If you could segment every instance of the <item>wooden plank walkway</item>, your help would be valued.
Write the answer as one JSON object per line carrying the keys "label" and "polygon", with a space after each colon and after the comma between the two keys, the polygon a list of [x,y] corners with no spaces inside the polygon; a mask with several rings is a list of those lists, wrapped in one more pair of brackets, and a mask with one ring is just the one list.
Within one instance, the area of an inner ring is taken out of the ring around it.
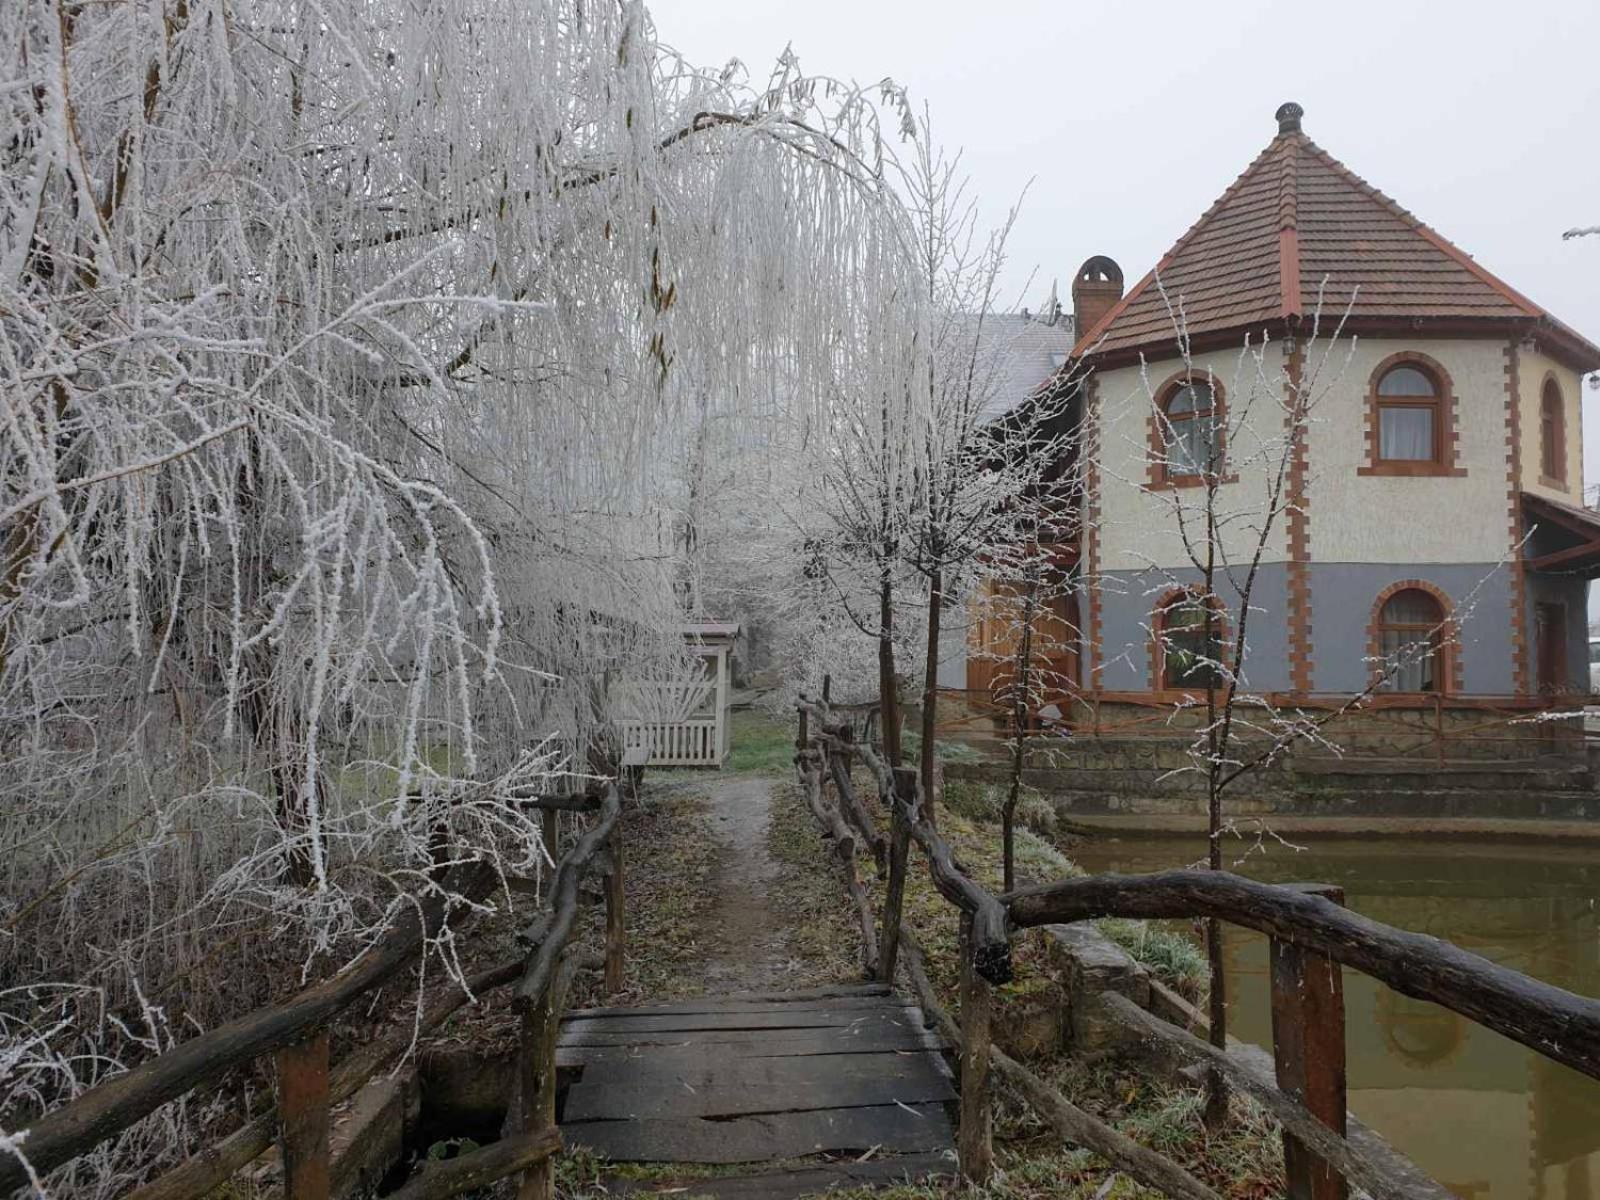
{"label": "wooden plank walkway", "polygon": [[[953,1172],[953,1131],[946,1107],[957,1096],[938,1037],[924,1027],[921,1010],[881,985],[846,985],[803,992],[720,997],[652,1007],[575,1010],[562,1022],[557,1064],[576,1077],[567,1092],[559,1126],[568,1145],[585,1146],[616,1161],[696,1163],[753,1163],[821,1155],[907,1156],[899,1177]],[[866,1175],[895,1179],[893,1157]]]}

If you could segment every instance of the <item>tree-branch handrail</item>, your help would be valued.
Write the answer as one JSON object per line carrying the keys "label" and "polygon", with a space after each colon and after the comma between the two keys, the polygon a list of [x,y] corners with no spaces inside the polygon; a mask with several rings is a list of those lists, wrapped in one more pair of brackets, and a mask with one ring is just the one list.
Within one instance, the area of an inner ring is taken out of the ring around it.
{"label": "tree-branch handrail", "polygon": [[[444,916],[445,902],[436,897],[417,908],[405,909],[386,938],[349,968],[279,1004],[259,1009],[186,1041],[135,1068],[93,1088],[26,1127],[21,1144],[34,1171],[43,1174],[88,1151],[184,1093],[262,1055],[292,1044],[322,1026],[366,993],[389,979],[415,956]],[[486,864],[470,864],[461,870],[460,886],[450,889],[471,900],[487,895],[495,876]],[[0,1194],[29,1181],[17,1157],[0,1157]]]}
{"label": "tree-branch handrail", "polygon": [[919,784],[908,801],[894,783],[893,771],[873,746],[842,737],[836,732],[843,726],[834,718],[833,706],[801,696],[795,702],[800,712],[816,719],[818,728],[809,737],[824,742],[830,751],[841,754],[858,754],[878,780],[880,793],[891,805],[926,856],[932,881],[943,897],[973,920],[974,968],[986,982],[999,986],[1013,979],[1009,929],[1005,909],[996,896],[972,879],[957,861],[951,847],[927,821]]}
{"label": "tree-branch handrail", "polygon": [[1595,1079],[1600,1077],[1600,1000],[1578,995],[1502,966],[1440,939],[1387,926],[1317,896],[1223,872],[1204,870],[1174,870],[1141,875],[1097,875],[1018,890],[1001,898],[1012,926],[1024,928],[1104,917],[1162,919],[1215,918],[1247,927],[1357,969],[1407,996],[1435,1003]]}
{"label": "tree-branch handrail", "polygon": [[526,969],[515,990],[518,1003],[534,1003],[551,984],[560,955],[564,952],[574,926],[580,902],[579,886],[611,836],[621,813],[621,792],[614,784],[607,789],[597,822],[587,830],[557,865],[551,889],[551,911],[519,935],[522,940],[533,945]]}
{"label": "tree-branch handrail", "polygon": [[[283,1049],[325,1030],[334,1018],[411,963],[442,924],[451,903],[479,901],[494,889],[498,876],[488,863],[465,863],[453,868],[434,896],[403,910],[385,938],[339,974],[276,1004],[264,1006],[185,1042],[47,1112],[16,1135],[29,1167],[41,1176],[67,1163],[134,1125],[158,1107],[263,1055]],[[571,936],[582,879],[613,838],[621,809],[620,790],[611,782],[602,796],[523,798],[551,811],[599,811],[599,818],[558,863],[551,889],[552,911],[528,930],[535,944],[524,963],[503,966],[474,979],[475,987],[501,986],[521,974],[516,996],[537,998],[550,985],[550,974]],[[246,1153],[246,1163],[264,1151],[279,1120],[274,1110],[246,1126],[224,1154],[203,1159],[199,1155],[142,1189],[157,1197],[194,1196],[196,1179],[211,1188],[215,1171]],[[354,1055],[335,1071],[328,1090],[343,1099],[380,1066],[373,1052]],[[27,1171],[15,1154],[0,1156],[0,1194],[28,1183]]]}

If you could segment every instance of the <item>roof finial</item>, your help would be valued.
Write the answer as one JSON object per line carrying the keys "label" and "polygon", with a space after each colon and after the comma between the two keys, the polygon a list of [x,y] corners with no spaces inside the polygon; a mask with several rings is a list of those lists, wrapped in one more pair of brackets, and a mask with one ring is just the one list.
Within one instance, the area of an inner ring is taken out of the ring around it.
{"label": "roof finial", "polygon": [[1301,119],[1305,113],[1303,107],[1296,102],[1290,101],[1279,106],[1275,113],[1275,118],[1278,122],[1280,134],[1292,133],[1301,131]]}

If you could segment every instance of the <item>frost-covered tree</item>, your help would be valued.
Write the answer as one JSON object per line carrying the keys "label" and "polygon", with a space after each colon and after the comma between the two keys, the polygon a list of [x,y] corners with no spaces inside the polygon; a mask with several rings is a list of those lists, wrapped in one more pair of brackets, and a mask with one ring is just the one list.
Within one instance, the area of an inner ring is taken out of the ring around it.
{"label": "frost-covered tree", "polygon": [[[1167,687],[1178,694],[1167,719],[1187,739],[1188,763],[1169,774],[1197,780],[1207,808],[1207,867],[1224,870],[1223,838],[1238,832],[1226,809],[1227,795],[1250,776],[1311,745],[1336,753],[1339,720],[1366,706],[1400,675],[1442,656],[1475,606],[1475,591],[1443,623],[1371,660],[1367,687],[1332,704],[1306,705],[1251,685],[1252,635],[1263,621],[1283,618],[1263,605],[1260,586],[1265,566],[1281,553],[1289,522],[1303,512],[1309,480],[1303,464],[1304,446],[1326,398],[1338,384],[1355,342],[1343,336],[1342,313],[1325,318],[1319,304],[1303,327],[1284,340],[1246,338],[1225,380],[1192,352],[1180,295],[1167,296],[1183,390],[1165,403],[1145,370],[1132,403],[1149,413],[1155,432],[1147,441],[1111,448],[1096,444],[1085,447],[1101,477],[1148,495],[1158,515],[1144,526],[1176,534],[1176,553],[1149,557],[1142,575],[1143,603],[1155,611],[1141,630],[1148,643],[1123,652],[1154,653]],[[1209,1021],[1212,1044],[1226,1045],[1227,1009],[1221,923],[1208,919]],[[1226,1091],[1220,1076],[1210,1077],[1207,1122],[1218,1125],[1226,1116]],[[1118,474],[1117,463],[1134,463],[1137,475]],[[1224,408],[1214,401],[1219,391],[1230,399]]]}
{"label": "frost-covered tree", "polygon": [[900,555],[926,584],[919,773],[933,819],[941,632],[946,608],[964,603],[981,578],[1006,573],[1005,560],[1027,554],[1053,489],[1047,482],[1065,451],[1059,390],[1049,389],[1008,410],[1007,338],[995,328],[1000,307],[997,290],[1015,207],[1001,227],[984,236],[978,228],[976,206],[957,157],[946,156],[936,147],[925,115],[915,150],[900,167],[901,186],[908,198],[914,226],[913,258],[925,305],[925,322],[916,332],[907,432],[911,482]]}
{"label": "frost-covered tree", "polygon": [[[643,6],[618,0],[332,0],[137,0],[108,6],[20,0],[0,25],[0,888],[0,1131],[182,1037],[351,959],[421,897],[450,887],[452,861],[534,873],[545,851],[516,795],[591,769],[623,679],[670,679],[683,670],[681,583],[694,560],[672,456],[687,430],[751,418],[774,399],[816,410],[837,369],[831,335],[896,284],[862,256],[904,220],[882,179],[880,105],[901,121],[898,95],[806,77],[789,57],[756,86],[740,70],[698,71],[661,48]],[[83,1195],[123,1186],[182,1150],[193,1114],[171,1108],[62,1179]],[[454,921],[438,939],[431,969],[453,970]]]}

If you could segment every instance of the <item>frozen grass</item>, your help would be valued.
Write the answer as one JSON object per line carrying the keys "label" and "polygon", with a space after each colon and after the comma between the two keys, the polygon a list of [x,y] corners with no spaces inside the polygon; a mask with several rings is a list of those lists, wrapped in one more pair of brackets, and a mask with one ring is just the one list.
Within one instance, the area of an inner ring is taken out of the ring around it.
{"label": "frozen grass", "polygon": [[733,710],[730,716],[730,752],[723,766],[725,772],[765,774],[779,779],[793,779],[793,758],[795,751],[796,728],[794,723],[783,724],[773,719],[772,715],[759,709]]}
{"label": "frozen grass", "polygon": [[[659,794],[646,791],[646,804],[625,807],[621,837],[627,852],[624,872],[627,927],[626,991],[603,1002],[617,1004],[644,1003],[700,994],[704,987],[698,969],[705,956],[705,916],[715,902],[714,883],[719,844],[709,829],[704,798],[691,792]],[[597,953],[603,948],[603,905],[593,904],[583,910],[585,946]],[[600,1001],[598,976],[590,973],[579,976],[585,991],[573,997],[573,1006]]]}
{"label": "frozen grass", "polygon": [[[975,763],[984,761],[984,755],[973,746],[964,742],[941,739],[936,739],[935,745],[940,759],[945,762]],[[907,764],[913,765],[917,762],[920,751],[920,735],[915,729],[907,729],[902,736],[902,751],[904,759]]]}
{"label": "frozen grass", "polygon": [[[1193,1001],[1204,997],[1208,975],[1204,952],[1196,941],[1181,931],[1160,923],[1131,919],[1109,918],[1096,922],[1098,928],[1165,983]],[[1056,825],[1052,804],[1038,790],[1024,786],[1020,792],[1017,812],[1016,853],[1020,881],[1039,883],[1082,876],[1085,872],[1047,838]],[[1006,790],[1003,785],[966,779],[951,779],[946,781],[944,801],[949,810],[973,823],[975,828],[993,825],[994,855],[999,855],[999,823]]]}
{"label": "frozen grass", "polygon": [[[789,917],[791,950],[804,964],[808,987],[863,980],[859,926],[838,873],[832,852],[824,843],[797,783],[778,783],[774,785],[768,846],[781,871],[771,894],[773,910]],[[870,858],[858,865],[865,874],[872,870]]]}
{"label": "frozen grass", "polygon": [[1134,919],[1106,918],[1097,922],[1098,928],[1137,961],[1146,966],[1162,981],[1193,1002],[1203,998],[1208,988],[1208,965],[1202,948],[1192,938],[1158,923]]}

